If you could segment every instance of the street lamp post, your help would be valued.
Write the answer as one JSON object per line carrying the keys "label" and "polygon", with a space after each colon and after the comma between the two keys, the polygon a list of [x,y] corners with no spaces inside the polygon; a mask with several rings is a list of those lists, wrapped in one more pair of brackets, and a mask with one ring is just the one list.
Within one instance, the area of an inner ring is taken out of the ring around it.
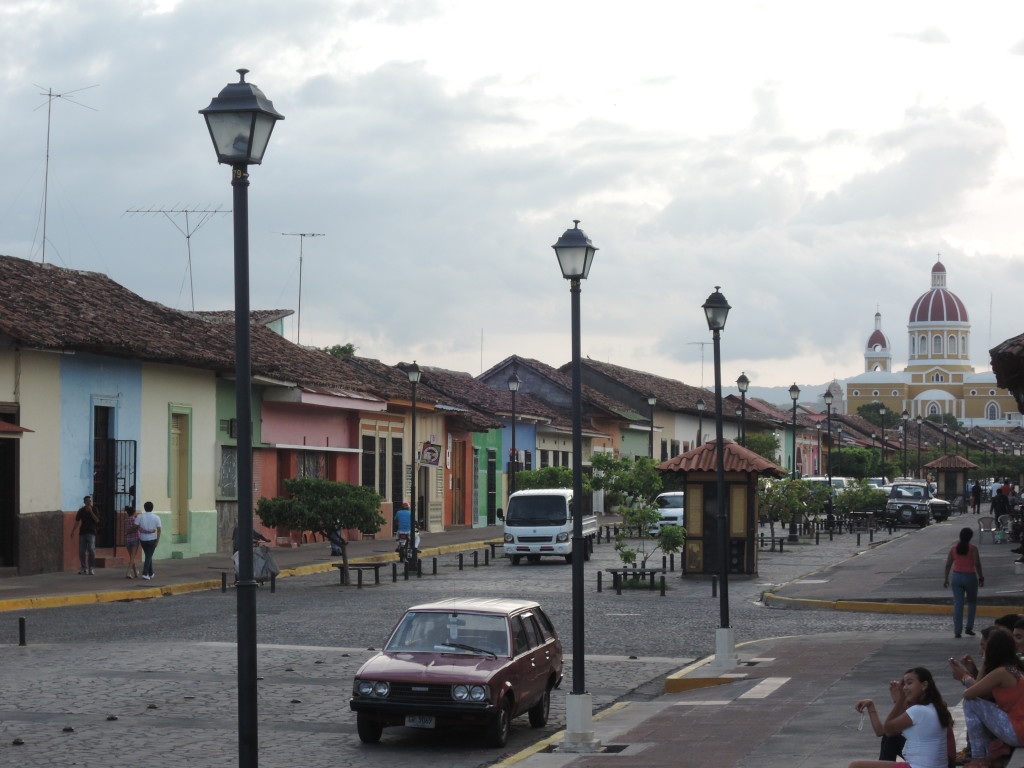
{"label": "street lamp post", "polygon": [[511,393],[511,408],[512,412],[511,431],[511,452],[510,475],[510,493],[516,492],[516,475],[518,459],[516,440],[516,424],[517,420],[516,407],[516,396],[521,386],[521,381],[514,369],[507,382],[508,389]]}
{"label": "street lamp post", "polygon": [[902,425],[902,473],[905,478],[908,474],[907,457],[907,432],[910,415],[908,411],[904,410],[901,415]]}
{"label": "street lamp post", "polygon": [[697,447],[702,446],[702,435],[703,415],[705,408],[705,401],[701,398],[699,398],[696,403],[696,407],[698,414],[698,424],[697,443]]}
{"label": "street lamp post", "polygon": [[838,454],[837,456],[837,460],[840,476],[842,476],[841,452],[842,444],[842,440],[843,426],[841,423],[837,425],[837,450]]}
{"label": "street lamp post", "polygon": [[565,231],[553,246],[564,278],[570,281],[572,337],[572,372],[573,490],[572,581],[572,691],[567,698],[566,715],[566,735],[560,747],[562,751],[579,753],[596,751],[601,747],[594,735],[592,720],[592,696],[586,692],[584,654],[584,574],[583,570],[585,541],[582,526],[583,486],[582,461],[582,399],[580,337],[580,303],[581,281],[587,278],[597,249],[578,225],[580,220],[574,220],[574,228]]}
{"label": "street lamp post", "polygon": [[725,326],[731,307],[717,285],[703,305],[709,329],[712,333],[714,354],[716,453],[716,506],[719,540],[719,569],[720,627],[716,633],[716,664],[721,668],[733,668],[737,663],[734,634],[729,622],[728,579],[730,560],[728,520],[725,495],[724,460],[720,335]]}
{"label": "street lamp post", "polygon": [[828,510],[831,514],[833,507],[832,472],[831,451],[833,440],[831,422],[832,424],[832,405],[834,396],[829,388],[823,396],[823,399],[827,409],[827,431],[828,435],[827,454],[827,463],[828,485],[829,492],[828,501]]}
{"label": "street lamp post", "polygon": [[[789,388],[789,392],[792,402],[792,416],[791,423],[792,441],[791,464],[791,480],[795,481],[797,477],[797,451],[796,447],[797,439],[796,435],[797,423],[796,419],[797,415],[797,404],[800,394],[800,389],[795,383]],[[796,519],[796,515],[792,514],[790,518],[789,525],[788,542],[799,542]]]}
{"label": "street lamp post", "polygon": [[741,395],[740,435],[740,444],[745,447],[745,402],[746,394],[749,388],[750,380],[742,371],[736,382]]}
{"label": "street lamp post", "polygon": [[742,445],[741,438],[742,440],[742,407],[737,407],[734,411],[737,418],[737,441]]}
{"label": "street lamp post", "polygon": [[415,361],[406,371],[412,389],[411,434],[411,454],[412,466],[410,486],[410,545],[412,553],[408,567],[416,569],[418,557],[417,538],[417,516],[418,512],[416,483],[417,479],[418,465],[417,420],[417,388],[422,376],[422,372]]}
{"label": "street lamp post", "polygon": [[943,440],[943,453],[945,454],[948,452],[947,445],[948,429],[948,425],[944,423],[942,426]]}
{"label": "street lamp post", "polygon": [[970,434],[968,428],[964,426],[963,431],[965,450],[965,458],[969,461],[970,458],[969,453],[969,440]]}
{"label": "street lamp post", "polygon": [[239,69],[240,82],[229,84],[202,110],[219,162],[232,166],[234,263],[235,377],[237,436],[236,444],[238,511],[237,533],[239,564],[236,598],[239,764],[243,768],[258,765],[256,601],[252,543],[253,525],[252,412],[251,389],[252,372],[250,326],[248,191],[248,166],[261,163],[276,121],[283,119],[259,88],[245,81],[246,69]]}
{"label": "street lamp post", "polygon": [[652,461],[654,457],[654,411],[657,400],[655,396],[648,396],[647,401],[649,406],[650,420],[649,449],[649,457]]}
{"label": "street lamp post", "polygon": [[886,442],[885,425],[885,421],[886,409],[884,405],[880,405],[878,410],[880,418],[881,424],[880,441],[881,439],[881,467],[880,474],[885,475]]}
{"label": "street lamp post", "polygon": [[917,426],[917,476],[920,480],[922,476],[922,467],[921,444],[922,437],[921,434],[921,428],[923,423],[923,419],[919,414],[915,419]]}
{"label": "street lamp post", "polygon": [[815,425],[817,444],[816,457],[816,465],[815,474],[820,475],[821,473],[821,423],[817,422]]}

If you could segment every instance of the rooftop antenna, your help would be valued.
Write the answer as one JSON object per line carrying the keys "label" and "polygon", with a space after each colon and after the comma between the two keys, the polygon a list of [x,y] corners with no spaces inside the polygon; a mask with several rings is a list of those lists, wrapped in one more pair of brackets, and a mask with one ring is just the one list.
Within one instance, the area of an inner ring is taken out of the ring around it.
{"label": "rooftop antenna", "polygon": [[[40,95],[47,97],[47,125],[44,176],[44,190],[42,236],[41,263],[46,263],[47,224],[48,204],[48,184],[50,153],[51,121],[52,113],[52,104],[55,99],[61,98],[73,104],[94,111],[99,111],[94,108],[76,101],[71,96],[79,92],[99,86],[93,85],[61,93],[54,93],[51,88],[47,88],[45,92],[41,92]],[[38,89],[43,87],[33,83]],[[42,105],[35,109],[40,109]]]}
{"label": "rooftop antenna", "polygon": [[[191,306],[193,313],[195,310],[193,275],[191,252],[191,236],[215,215],[230,212],[219,208],[213,209],[205,209],[197,207],[190,207],[165,209],[154,207],[147,208],[135,208],[126,210],[124,214],[163,214],[179,232],[183,234],[186,240],[187,252],[187,270],[190,289]],[[193,226],[189,218],[189,214],[195,214],[199,216],[198,221]],[[179,216],[184,215],[184,229],[173,216]]]}
{"label": "rooftop antenna", "polygon": [[712,344],[714,342],[689,342],[688,345],[700,345],[701,349],[701,371],[700,388],[704,389],[704,347]]}
{"label": "rooftop antenna", "polygon": [[296,344],[300,345],[301,323],[302,278],[303,252],[303,248],[304,240],[308,237],[321,237],[326,235],[323,233],[315,233],[293,232],[290,233],[282,232],[277,233],[284,236],[294,236],[299,237],[300,246],[299,255],[299,277],[298,296],[297,319]]}

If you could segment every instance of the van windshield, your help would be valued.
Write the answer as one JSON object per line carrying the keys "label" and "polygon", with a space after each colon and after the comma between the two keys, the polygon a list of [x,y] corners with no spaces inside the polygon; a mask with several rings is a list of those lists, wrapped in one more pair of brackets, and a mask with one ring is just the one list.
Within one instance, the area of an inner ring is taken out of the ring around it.
{"label": "van windshield", "polygon": [[505,520],[506,525],[518,526],[529,525],[563,525],[567,522],[566,499],[561,496],[523,496],[510,498]]}

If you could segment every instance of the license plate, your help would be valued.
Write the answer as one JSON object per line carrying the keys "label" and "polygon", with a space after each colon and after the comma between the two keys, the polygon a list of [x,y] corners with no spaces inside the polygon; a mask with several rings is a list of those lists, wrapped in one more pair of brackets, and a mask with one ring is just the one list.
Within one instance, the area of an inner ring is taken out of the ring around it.
{"label": "license plate", "polygon": [[435,716],[410,715],[405,716],[405,724],[407,727],[435,729]]}

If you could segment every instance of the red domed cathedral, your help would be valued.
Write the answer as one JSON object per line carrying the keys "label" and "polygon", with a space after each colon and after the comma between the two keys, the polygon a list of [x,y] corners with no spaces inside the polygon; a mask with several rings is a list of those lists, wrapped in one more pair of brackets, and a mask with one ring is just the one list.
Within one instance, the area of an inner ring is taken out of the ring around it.
{"label": "red domed cathedral", "polygon": [[990,371],[976,372],[970,363],[970,324],[967,309],[959,297],[947,288],[947,268],[939,261],[932,267],[930,288],[915,301],[911,309],[907,326],[909,358],[907,366],[900,372],[892,371],[892,348],[881,328],[881,314],[875,313],[875,327],[868,339],[865,351],[865,372],[848,380],[846,387],[848,412],[856,413],[858,406],[878,401],[884,404],[890,413],[900,414],[906,409],[911,418],[949,413],[968,426],[999,428],[1019,426],[1021,417],[1014,398],[1008,391],[997,386],[995,374]]}

